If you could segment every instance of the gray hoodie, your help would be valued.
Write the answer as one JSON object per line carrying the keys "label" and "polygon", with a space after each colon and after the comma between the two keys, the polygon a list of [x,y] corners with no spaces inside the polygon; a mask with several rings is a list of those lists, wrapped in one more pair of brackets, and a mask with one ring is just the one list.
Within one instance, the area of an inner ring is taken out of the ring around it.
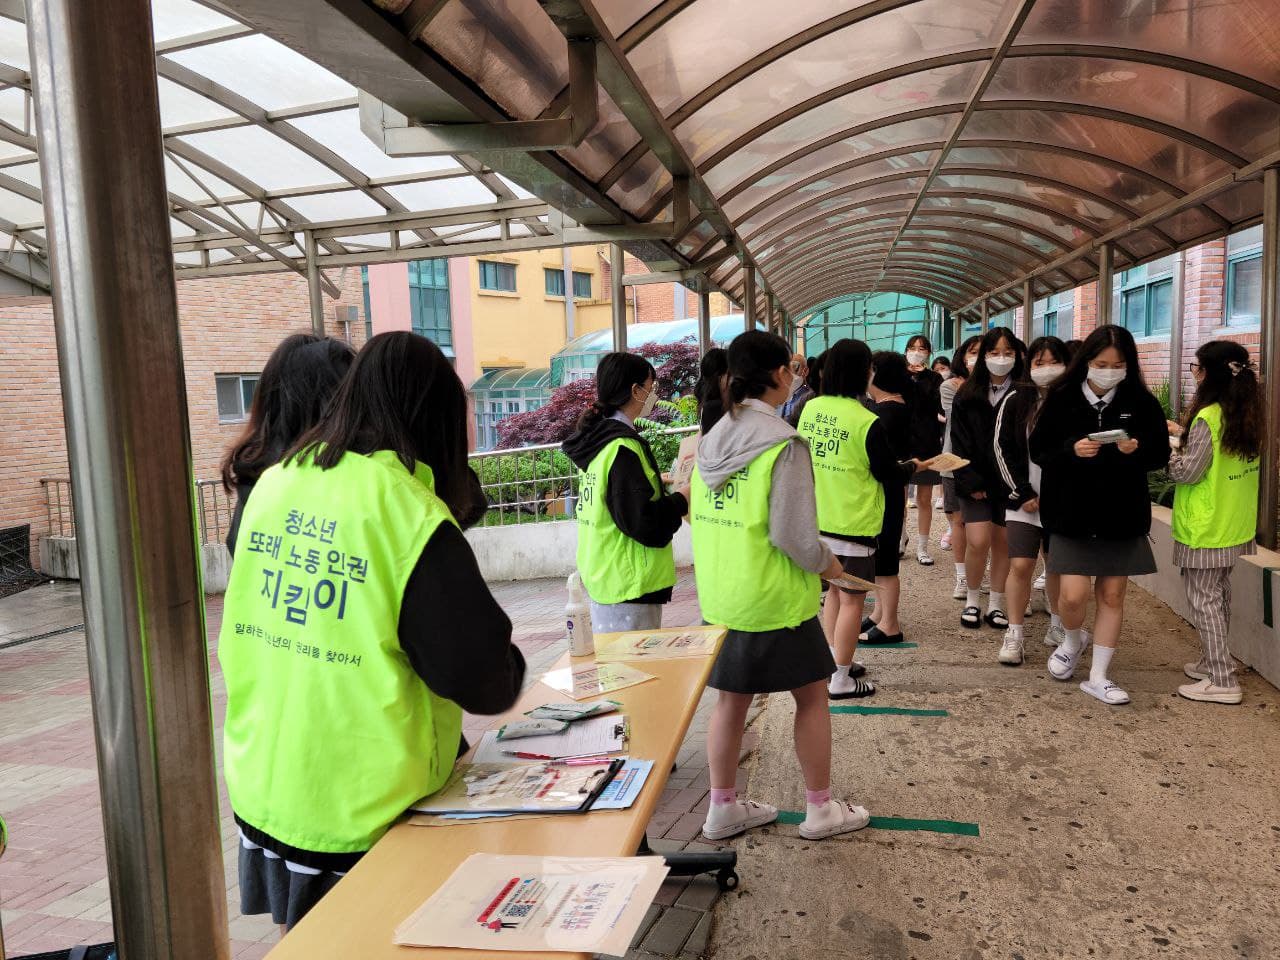
{"label": "gray hoodie", "polygon": [[788,555],[798,566],[812,573],[823,573],[833,561],[832,551],[819,539],[813,472],[808,444],[769,406],[758,400],[747,400],[721,419],[699,442],[697,460],[700,477],[712,490],[719,490],[732,475],[746,466],[762,453],[784,441],[791,441],[774,463],[770,496],[769,539],[774,546]]}

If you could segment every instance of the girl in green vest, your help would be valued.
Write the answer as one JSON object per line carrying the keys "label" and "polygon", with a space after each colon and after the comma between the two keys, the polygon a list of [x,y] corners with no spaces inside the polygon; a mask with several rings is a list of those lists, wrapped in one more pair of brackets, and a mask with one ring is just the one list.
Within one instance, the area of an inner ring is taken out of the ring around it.
{"label": "girl in green vest", "polygon": [[789,690],[796,701],[795,744],[806,785],[807,811],[799,832],[811,840],[859,829],[869,822],[865,809],[832,798],[830,778],[831,734],[826,684],[835,666],[819,622],[820,574],[830,579],[842,573],[841,563],[819,539],[812,463],[807,443],[776,412],[796,388],[787,343],[771,333],[752,331],[737,336],[728,349],[729,378],[724,417],[700,441],[692,486],[691,519],[697,590],[704,620],[730,628],[707,683],[720,692],[707,733],[710,774],[710,804],[703,830],[708,839],[721,840],[777,819],[775,806],[737,798],[735,787],[739,753],[747,712],[756,694]]}
{"label": "girl in green vest", "polygon": [[1256,372],[1245,346],[1223,339],[1202,344],[1189,368],[1197,383],[1197,391],[1181,424],[1169,422],[1169,434],[1183,438],[1181,448],[1171,456],[1168,471],[1176,482],[1173,515],[1174,564],[1180,566],[1188,603],[1202,644],[1200,661],[1184,665],[1184,673],[1195,682],[1178,687],[1179,696],[1197,701],[1239,705],[1243,698],[1227,643],[1230,620],[1231,574],[1238,557],[1254,553],[1259,479],[1259,459],[1264,428],[1263,400]]}
{"label": "girl in green vest", "polygon": [[577,567],[591,602],[593,630],[601,633],[660,628],[663,606],[670,601],[676,580],[672,540],[688,510],[687,490],[666,494],[653,450],[635,429],[635,421],[650,415],[658,395],[655,369],[646,359],[634,354],[614,352],[603,357],[596,371],[596,400],[580,418],[576,430],[563,444],[563,451],[581,472],[577,510],[578,530]]}
{"label": "girl in green vest", "polygon": [[276,923],[292,927],[416,800],[443,787],[464,744],[461,713],[496,714],[508,709],[520,695],[524,659],[510,641],[511,623],[489,592],[460,526],[484,512],[478,485],[468,466],[466,392],[447,359],[431,341],[405,331],[374,336],[359,353],[323,419],[282,462],[263,472],[245,506],[217,649],[227,691],[223,770],[240,835],[239,882],[243,914],[271,913]]}

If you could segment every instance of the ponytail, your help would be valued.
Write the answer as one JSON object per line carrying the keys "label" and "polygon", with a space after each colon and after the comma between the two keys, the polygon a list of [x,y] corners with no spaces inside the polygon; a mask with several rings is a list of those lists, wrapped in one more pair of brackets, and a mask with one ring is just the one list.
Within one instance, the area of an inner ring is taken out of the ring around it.
{"label": "ponytail", "polygon": [[1245,347],[1233,341],[1217,340],[1203,344],[1195,353],[1204,375],[1184,418],[1184,428],[1189,430],[1200,410],[1215,403],[1222,408],[1222,431],[1220,441],[1223,450],[1249,460],[1256,459],[1260,454],[1263,442],[1265,418],[1262,393],[1255,366]]}
{"label": "ponytail", "polygon": [[785,341],[779,336],[758,329],[739,334],[731,343],[727,351],[728,377],[722,392],[724,409],[732,415],[736,406],[746,400],[760,397],[774,386],[773,372],[790,364],[791,352]]}
{"label": "ponytail", "polygon": [[639,355],[612,351],[604,356],[597,367],[595,376],[597,397],[579,418],[576,427],[580,431],[610,417],[631,400],[632,387],[641,386],[651,377],[656,376],[655,369],[649,361]]}

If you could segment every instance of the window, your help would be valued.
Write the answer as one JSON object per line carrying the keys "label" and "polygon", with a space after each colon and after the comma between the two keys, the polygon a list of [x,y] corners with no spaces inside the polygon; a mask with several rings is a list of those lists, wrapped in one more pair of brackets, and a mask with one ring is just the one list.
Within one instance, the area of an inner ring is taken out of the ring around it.
{"label": "window", "polygon": [[592,299],[592,274],[574,271],[572,275],[573,289],[573,296],[577,299]]}
{"label": "window", "polygon": [[480,289],[493,291],[516,292],[516,268],[514,264],[501,263],[492,261],[479,260]]}
{"label": "window", "polygon": [[412,331],[435,342],[448,356],[453,357],[452,331],[450,313],[450,298],[447,261],[443,259],[431,259],[408,263],[409,273],[410,303]]}
{"label": "window", "polygon": [[1166,257],[1143,266],[1121,272],[1117,301],[1113,305],[1118,307],[1116,321],[1138,337],[1158,336],[1171,330],[1173,309],[1171,272],[1173,264],[1173,257]]}
{"label": "window", "polygon": [[564,274],[563,270],[548,268],[544,268],[545,288],[545,292],[547,296],[556,296],[563,297],[565,294],[565,289]]}
{"label": "window", "polygon": [[251,409],[253,397],[259,380],[259,374],[235,375],[220,375],[215,376],[218,415],[220,423],[231,423],[242,422],[247,419]]}
{"label": "window", "polygon": [[1260,324],[1262,282],[1261,271],[1261,227],[1254,227],[1228,237],[1228,255],[1225,300],[1225,326],[1256,326]]}
{"label": "window", "polygon": [[363,299],[365,340],[371,339],[373,335],[372,329],[371,306],[368,266],[361,266],[361,275]]}

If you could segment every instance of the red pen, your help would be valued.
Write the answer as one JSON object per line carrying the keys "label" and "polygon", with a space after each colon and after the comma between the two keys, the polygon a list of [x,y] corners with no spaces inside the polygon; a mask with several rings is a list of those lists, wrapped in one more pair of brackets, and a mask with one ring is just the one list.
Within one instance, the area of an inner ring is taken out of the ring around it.
{"label": "red pen", "polygon": [[514,752],[513,756],[520,759],[531,760],[552,760],[556,758],[550,756],[524,752]]}

